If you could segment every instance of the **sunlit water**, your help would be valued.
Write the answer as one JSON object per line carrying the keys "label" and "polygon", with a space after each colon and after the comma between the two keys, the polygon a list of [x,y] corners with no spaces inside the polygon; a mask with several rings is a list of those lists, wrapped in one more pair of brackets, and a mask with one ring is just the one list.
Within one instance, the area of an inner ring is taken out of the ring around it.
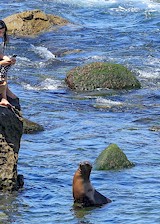
{"label": "sunlit water", "polygon": [[[151,126],[160,126],[160,55],[159,51],[160,13],[160,5],[159,1],[95,0],[83,0],[79,1],[69,0],[36,0],[32,1],[24,0],[11,0],[7,1],[1,0],[1,17],[3,18],[11,14],[39,8],[47,13],[55,14],[67,19],[72,23],[68,26],[45,33],[35,38],[11,38],[8,53],[18,55],[16,64],[10,73],[10,87],[20,98],[24,116],[44,126],[45,132],[29,135],[23,135],[19,154],[18,171],[25,176],[25,185],[23,190],[12,195],[0,194],[0,223],[34,224],[41,223],[95,224],[99,223],[128,224],[160,223],[160,196],[159,192],[160,186],[160,134],[150,130]],[[88,160],[93,164],[97,156],[111,143],[116,143],[126,154],[129,160],[135,163],[135,168],[116,171],[92,171],[91,180],[95,188],[103,194],[112,199],[112,203],[103,207],[90,210],[78,211],[73,210],[72,185],[72,179],[80,161]],[[123,64],[133,71],[142,84],[142,88],[138,90],[126,91],[98,91],[86,93],[76,93],[69,90],[64,81],[67,71],[74,67],[95,61],[106,61]]]}

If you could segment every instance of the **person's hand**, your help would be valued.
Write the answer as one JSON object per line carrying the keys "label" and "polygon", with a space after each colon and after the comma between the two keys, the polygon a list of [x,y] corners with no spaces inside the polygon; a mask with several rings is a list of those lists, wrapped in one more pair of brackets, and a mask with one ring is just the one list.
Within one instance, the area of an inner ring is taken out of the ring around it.
{"label": "person's hand", "polygon": [[17,58],[13,57],[9,60],[11,60],[11,64],[15,64],[16,63],[16,59]]}
{"label": "person's hand", "polygon": [[1,61],[1,65],[8,66],[6,65],[11,65],[12,63],[12,62],[10,58],[6,58]]}
{"label": "person's hand", "polygon": [[6,60],[10,61],[11,59],[11,58],[5,55],[4,55],[2,59],[5,60]]}

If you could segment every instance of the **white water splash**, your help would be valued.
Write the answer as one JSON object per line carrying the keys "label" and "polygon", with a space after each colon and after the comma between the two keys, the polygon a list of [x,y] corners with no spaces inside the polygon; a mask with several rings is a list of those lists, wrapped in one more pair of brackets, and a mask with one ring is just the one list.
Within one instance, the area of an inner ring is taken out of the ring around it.
{"label": "white water splash", "polygon": [[73,6],[84,7],[92,7],[105,6],[116,3],[118,1],[116,0],[99,0],[101,1],[97,0],[82,0],[78,1],[72,0],[55,0],[55,2],[63,4],[68,4]]}
{"label": "white water splash", "polygon": [[49,59],[54,59],[56,56],[50,51],[45,47],[41,46],[36,46],[36,47],[33,45],[31,45],[33,51],[41,57],[48,60]]}
{"label": "white water splash", "polygon": [[158,58],[148,57],[145,62],[146,67],[147,68],[142,71],[140,71],[142,70],[138,71],[140,77],[144,78],[155,79],[160,78],[160,59]]}
{"label": "white water splash", "polygon": [[[134,8],[141,9],[153,8],[157,9],[157,7],[160,8],[159,3],[158,1],[154,0],[134,0],[130,1],[126,0],[82,0],[78,1],[72,0],[55,0],[55,2],[63,4],[69,4],[73,6],[93,7],[101,6],[105,6],[117,4],[119,5],[122,4],[129,4],[134,5]],[[119,7],[120,10],[126,10],[123,7]]]}
{"label": "white water splash", "polygon": [[113,101],[109,99],[101,98],[103,97],[98,97],[96,100],[96,104],[105,106],[106,107],[110,108],[116,106],[121,106],[124,104],[122,102],[118,101]]}
{"label": "white water splash", "polygon": [[139,77],[144,78],[151,79],[155,80],[154,79],[160,78],[159,77],[160,72],[158,71],[151,71],[153,70],[149,71],[148,70],[146,71],[142,70],[144,71],[138,71],[139,75]]}
{"label": "white water splash", "polygon": [[42,90],[56,90],[63,87],[63,85],[61,81],[59,80],[52,79],[50,78],[46,78],[46,79],[37,85],[34,86],[30,84],[23,84],[24,89],[29,90],[34,90],[36,91],[39,90],[37,91]]}

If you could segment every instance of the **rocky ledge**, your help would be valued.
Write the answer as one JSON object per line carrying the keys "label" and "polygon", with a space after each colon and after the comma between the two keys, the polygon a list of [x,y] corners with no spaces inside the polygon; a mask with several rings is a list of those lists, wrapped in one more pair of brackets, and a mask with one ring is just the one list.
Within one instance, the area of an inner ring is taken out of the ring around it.
{"label": "rocky ledge", "polygon": [[20,146],[20,142],[23,131],[23,121],[22,117],[20,113],[17,109],[8,109],[10,108],[0,106],[0,190],[3,191],[11,191],[19,189],[23,183],[23,176],[17,174],[17,168],[18,154]]}

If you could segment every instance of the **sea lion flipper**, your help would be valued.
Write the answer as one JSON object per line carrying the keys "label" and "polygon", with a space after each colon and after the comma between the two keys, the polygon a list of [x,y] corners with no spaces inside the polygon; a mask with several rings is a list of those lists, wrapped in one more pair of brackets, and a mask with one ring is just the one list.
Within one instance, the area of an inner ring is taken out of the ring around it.
{"label": "sea lion flipper", "polygon": [[102,205],[103,204],[109,203],[112,201],[108,198],[107,198],[97,191],[95,189],[94,194],[95,203],[98,205]]}

